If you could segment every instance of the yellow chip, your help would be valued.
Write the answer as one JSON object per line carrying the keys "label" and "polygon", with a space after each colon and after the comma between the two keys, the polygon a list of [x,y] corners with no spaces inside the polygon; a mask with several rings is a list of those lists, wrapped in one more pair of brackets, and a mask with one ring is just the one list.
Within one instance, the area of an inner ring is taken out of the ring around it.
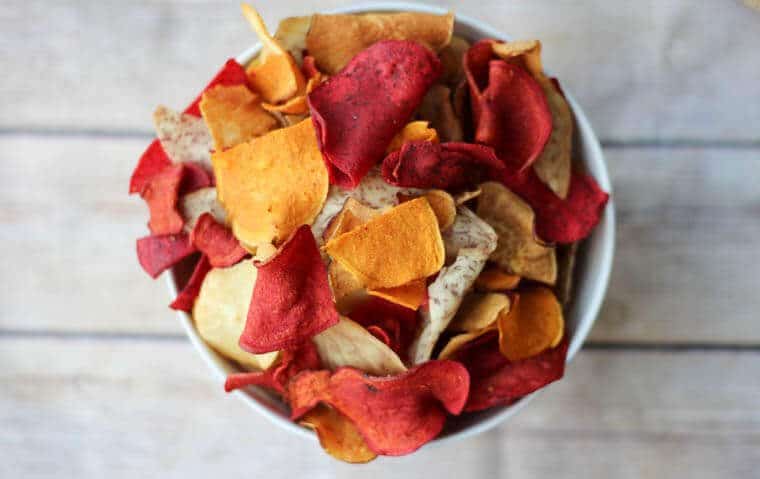
{"label": "yellow chip", "polygon": [[204,120],[210,132],[214,142],[214,147],[218,152],[261,135],[277,127],[277,120],[266,112],[262,107],[256,95],[243,85],[226,86],[218,85],[204,92],[199,105]]}
{"label": "yellow chip", "polygon": [[572,115],[568,103],[562,94],[543,71],[541,57],[541,42],[536,40],[501,43],[492,43],[492,51],[501,58],[519,65],[531,73],[541,87],[546,97],[552,116],[552,133],[544,149],[533,165],[534,170],[539,178],[553,191],[561,198],[566,198],[570,184],[573,123]]}
{"label": "yellow chip", "polygon": [[235,235],[246,248],[254,252],[258,245],[270,243],[281,244],[295,229],[304,224],[311,224],[321,209],[328,191],[328,174],[320,151],[317,145],[316,136],[311,120],[307,119],[296,125],[272,131],[262,136],[222,152],[212,154],[212,162],[217,184],[218,197],[228,215],[228,219]]}
{"label": "yellow chip", "polygon": [[413,310],[417,310],[424,301],[426,296],[427,288],[427,282],[423,278],[397,287],[373,289],[368,291],[370,295],[378,297]]}
{"label": "yellow chip", "polygon": [[481,272],[475,282],[476,288],[483,291],[497,291],[510,290],[517,287],[521,278],[517,275],[505,273],[497,267],[490,267]]}
{"label": "yellow chip", "polygon": [[289,51],[299,65],[303,62],[303,51],[306,50],[306,36],[311,25],[311,16],[302,16],[300,17],[289,17],[282,20],[279,24],[277,30],[274,35],[274,39],[285,49]]}
{"label": "yellow chip", "polygon": [[439,140],[436,130],[429,127],[428,121],[413,121],[404,126],[404,127],[400,132],[395,135],[388,147],[386,153],[389,153],[400,150],[404,143],[412,141],[429,141],[437,144]]}
{"label": "yellow chip", "polygon": [[364,440],[352,422],[347,418],[334,409],[323,404],[319,405],[304,415],[300,423],[315,431],[322,447],[325,451],[336,459],[350,463],[366,463],[376,458],[376,454],[369,449]]}
{"label": "yellow chip", "polygon": [[243,14],[259,37],[264,46],[259,58],[247,68],[249,81],[256,91],[260,93],[265,101],[271,104],[275,104],[287,101],[305,90],[306,81],[299,67],[291,54],[271,36],[258,12],[247,4],[241,4]]}
{"label": "yellow chip", "polygon": [[358,53],[380,40],[412,40],[422,44],[436,52],[449,44],[453,29],[454,17],[453,13],[442,15],[419,13],[381,13],[357,15],[348,14],[328,15],[313,14],[310,28],[306,37],[306,46],[308,51],[315,59],[320,70],[332,75],[339,71]]}
{"label": "yellow chip", "polygon": [[445,257],[444,246],[435,214],[425,198],[418,198],[397,206],[353,230],[332,239],[325,246],[326,252],[371,289],[396,287],[432,275],[442,268]]}
{"label": "yellow chip", "polygon": [[205,277],[193,308],[192,316],[199,334],[204,341],[218,353],[250,370],[265,370],[277,360],[279,353],[252,354],[241,349],[238,342],[245,325],[252,294],[258,271],[251,261],[243,261],[233,266],[226,268],[213,268]]}
{"label": "yellow chip", "polygon": [[493,325],[501,314],[508,312],[510,308],[511,302],[508,296],[504,294],[494,293],[486,294],[471,294],[464,299],[455,318],[449,326],[448,330],[456,332],[474,332],[479,331]]}
{"label": "yellow chip", "polygon": [[333,218],[325,230],[324,235],[325,240],[329,240],[342,234],[352,230],[362,225],[381,214],[379,209],[372,208],[364,204],[353,198],[348,198],[340,212]]}
{"label": "yellow chip", "polygon": [[263,109],[270,112],[277,112],[286,115],[302,115],[309,112],[307,98],[307,94],[311,92],[321,81],[321,75],[319,74],[309,79],[306,86],[305,92],[301,93],[282,104],[278,105],[274,105],[267,103],[262,104]]}
{"label": "yellow chip", "polygon": [[498,322],[500,350],[507,359],[514,361],[531,357],[557,345],[561,340],[564,333],[564,322],[561,306],[551,290],[545,287],[532,287],[525,290],[520,291],[519,296],[514,298],[512,306],[509,312],[500,316]]}
{"label": "yellow chip", "polygon": [[347,313],[352,310],[354,306],[358,304],[367,297],[367,292],[361,282],[350,272],[339,263],[333,260],[328,267],[328,279],[338,311],[342,313]]}
{"label": "yellow chip", "polygon": [[491,225],[498,235],[497,249],[488,258],[506,271],[520,276],[549,284],[555,284],[557,272],[555,249],[536,240],[534,233],[535,215],[530,206],[500,183],[494,182],[487,182],[480,185],[482,192],[478,202],[477,215]]}

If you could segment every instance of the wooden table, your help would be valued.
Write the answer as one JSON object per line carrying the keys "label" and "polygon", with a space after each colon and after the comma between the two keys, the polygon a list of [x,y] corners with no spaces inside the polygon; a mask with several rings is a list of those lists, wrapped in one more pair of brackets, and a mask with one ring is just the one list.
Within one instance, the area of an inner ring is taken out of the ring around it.
{"label": "wooden table", "polygon": [[[760,12],[739,2],[641,1],[450,1],[445,3],[519,38],[540,38],[544,41],[545,62],[584,107],[602,140],[613,179],[619,220],[617,253],[608,298],[590,339],[562,382],[552,386],[514,419],[495,430],[462,443],[428,447],[410,457],[377,461],[361,469],[336,463],[311,444],[277,429],[220,389],[178,328],[162,281],[151,282],[137,266],[133,240],[145,232],[146,213],[140,200],[126,195],[128,176],[151,135],[150,113],[159,102],[178,108],[188,101],[222,61],[255,41],[233,1],[10,1],[0,14],[0,179],[0,231],[3,263],[0,272],[0,477],[353,477],[562,477],[758,477],[760,464],[760,23]],[[347,1],[258,2],[270,26],[285,16],[343,5]]]}

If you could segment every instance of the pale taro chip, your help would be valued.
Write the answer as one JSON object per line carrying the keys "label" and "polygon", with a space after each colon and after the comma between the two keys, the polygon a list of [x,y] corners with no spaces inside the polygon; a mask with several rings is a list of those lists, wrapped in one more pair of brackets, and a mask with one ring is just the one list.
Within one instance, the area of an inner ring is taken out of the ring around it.
{"label": "pale taro chip", "polygon": [[213,147],[213,141],[206,125],[202,118],[188,114],[180,113],[160,105],[155,111],[153,118],[157,136],[165,152],[174,163],[187,162],[193,162],[201,164],[211,170],[210,153]]}

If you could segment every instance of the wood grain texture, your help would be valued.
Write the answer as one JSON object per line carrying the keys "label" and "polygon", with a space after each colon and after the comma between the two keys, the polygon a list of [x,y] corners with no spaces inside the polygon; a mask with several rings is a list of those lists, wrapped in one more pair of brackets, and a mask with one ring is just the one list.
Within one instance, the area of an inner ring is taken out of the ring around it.
{"label": "wood grain texture", "polygon": [[[756,272],[760,261],[758,212],[760,208],[760,156],[756,150],[692,149],[643,149],[608,149],[606,153],[613,178],[619,220],[617,249],[611,284],[603,311],[592,334],[593,340],[621,342],[697,342],[760,344],[760,325],[755,316],[760,307],[760,277]],[[126,196],[127,177],[147,140],[111,138],[0,137],[0,174],[15,180],[0,191],[3,206],[0,232],[6,252],[6,267],[0,273],[1,328],[31,331],[88,331],[142,333],[179,333],[162,280],[152,281],[137,265],[133,240],[146,233],[147,211],[139,198]]]}
{"label": "wood grain texture", "polygon": [[[545,64],[579,100],[603,139],[617,141],[667,141],[673,139],[760,142],[760,108],[754,100],[760,97],[760,56],[752,54],[760,43],[760,13],[738,2],[692,2],[685,0],[628,2],[566,1],[553,2],[473,0],[461,2],[448,1],[435,3],[488,22],[517,38],[539,38],[544,42]],[[151,130],[150,114],[157,104],[183,107],[222,63],[254,42],[254,36],[242,19],[234,2],[122,1],[83,2],[68,0],[54,3],[38,0],[26,2],[15,1],[0,16],[0,59],[5,67],[0,84],[5,108],[0,113],[0,129],[30,129]],[[349,0],[289,2],[257,2],[266,20],[273,27],[282,17],[351,4]]]}
{"label": "wood grain texture", "polygon": [[413,456],[381,460],[360,469],[339,464],[324,455],[315,443],[296,438],[265,421],[213,381],[187,343],[136,342],[36,341],[0,339],[0,356],[5,367],[0,370],[0,419],[4,434],[0,477],[11,477],[21,470],[26,478],[46,477],[54,469],[60,477],[240,477],[244,470],[245,477],[356,477],[418,477],[422,470],[427,477],[530,477],[534,478],[579,477],[751,477],[760,458],[760,378],[757,353],[692,354],[583,352],[570,368],[567,377],[544,392],[516,418],[496,430],[464,442],[427,447]]}

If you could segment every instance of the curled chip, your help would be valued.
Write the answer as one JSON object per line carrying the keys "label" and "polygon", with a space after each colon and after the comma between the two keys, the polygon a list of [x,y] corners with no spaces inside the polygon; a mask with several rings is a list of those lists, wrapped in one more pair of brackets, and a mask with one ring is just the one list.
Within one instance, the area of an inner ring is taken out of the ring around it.
{"label": "curled chip", "polygon": [[366,299],[367,292],[362,283],[350,272],[337,262],[333,261],[328,265],[328,276],[329,282],[333,295],[337,310],[340,312],[350,311],[354,305],[362,300]]}
{"label": "curled chip", "polygon": [[469,86],[476,141],[494,147],[496,154],[508,167],[510,171],[523,171],[535,161],[541,153],[551,134],[552,128],[552,117],[542,88],[531,75],[519,66],[502,60],[492,60],[491,40],[483,40],[472,46],[465,56],[464,64]]}
{"label": "curled chip", "polygon": [[494,153],[493,149],[487,146],[465,143],[446,143],[440,144],[416,141],[405,143],[400,150],[389,154],[382,162],[382,176],[385,181],[398,187],[433,188],[451,190],[462,189],[475,186],[483,180],[499,176],[503,166]]}
{"label": "curled chip", "polygon": [[577,254],[579,246],[578,242],[565,245],[558,247],[558,276],[555,288],[558,299],[563,306],[568,305],[572,299],[573,285],[573,279]]}
{"label": "curled chip", "polygon": [[500,316],[510,310],[511,302],[508,296],[504,294],[494,293],[486,294],[472,294],[466,297],[459,309],[455,318],[450,325],[448,329],[456,332],[473,332],[478,331],[493,325]]}
{"label": "curled chip", "polygon": [[520,276],[506,273],[501,270],[497,267],[488,267],[483,270],[476,280],[475,285],[477,289],[485,291],[497,291],[510,290],[516,288],[520,282]]}
{"label": "curled chip", "polygon": [[217,222],[210,213],[204,213],[198,220],[196,225],[192,231],[190,237],[191,241],[196,248],[203,253],[208,260],[209,264],[214,267],[226,267],[234,265],[244,258],[248,253],[245,249],[241,247],[238,240],[233,236],[231,231],[225,226]]}
{"label": "curled chip", "polygon": [[194,162],[210,167],[210,152],[212,148],[212,139],[206,124],[198,117],[188,114],[176,112],[164,106],[160,106],[154,111],[153,119],[158,138],[165,152],[174,163]]}
{"label": "curled chip", "polygon": [[512,306],[508,313],[500,315],[498,324],[499,332],[499,344],[501,352],[508,360],[515,361],[531,357],[557,345],[564,335],[564,324],[562,308],[551,290],[545,287],[536,286],[521,290],[515,298]]}
{"label": "curled chip", "polygon": [[279,244],[301,225],[311,223],[320,211],[328,192],[328,175],[316,142],[313,126],[309,120],[305,120],[291,127],[276,130],[225,151],[214,153],[212,159],[217,182],[218,198],[226,210],[235,235],[247,249],[254,250],[259,245],[273,242]]}
{"label": "curled chip", "polygon": [[380,210],[368,206],[353,198],[347,198],[341,210],[330,222],[324,232],[324,239],[327,241],[342,234],[352,230],[366,223],[381,214]]}
{"label": "curled chip", "polygon": [[496,246],[496,236],[493,229],[466,208],[460,207],[455,223],[446,234],[447,244],[447,256],[451,255],[456,258],[452,264],[442,269],[435,280],[428,286],[429,308],[421,311],[422,323],[418,335],[409,350],[409,358],[413,365],[425,362],[431,357],[433,349],[443,331],[447,328],[460,306],[464,297],[468,293],[491,253]]}
{"label": "curled chip", "polygon": [[437,436],[442,430],[447,413],[458,415],[467,401],[469,386],[469,375],[461,364],[451,361],[430,361],[405,373],[390,377],[373,377],[353,368],[341,368],[332,374],[328,371],[303,372],[290,382],[288,390],[293,419],[298,419],[322,402],[334,408],[350,420],[365,440],[367,445],[374,453],[393,456],[411,453]]}
{"label": "curled chip", "polygon": [[351,366],[371,374],[380,376],[397,374],[406,371],[406,368],[396,353],[362,326],[347,318],[340,318],[339,322],[313,337],[313,341],[317,348],[322,363],[326,368],[333,370],[343,366]]}
{"label": "curled chip", "polygon": [[535,216],[530,206],[500,183],[488,182],[481,185],[482,192],[478,203],[477,214],[494,228],[498,236],[497,248],[491,255],[489,259],[507,271],[526,278],[553,285],[557,276],[557,265],[554,247],[545,245],[537,240],[534,232]]}
{"label": "curled chip", "polygon": [[524,174],[504,175],[502,180],[509,189],[517,194],[531,206],[536,216],[535,230],[538,237],[547,242],[554,243],[570,243],[584,239],[588,236],[600,220],[609,197],[608,193],[604,192],[590,175],[576,173],[572,174],[567,197],[563,200],[556,196],[538,177],[532,170],[527,170]]}
{"label": "curled chip", "polygon": [[334,305],[327,278],[327,272],[322,260],[315,240],[308,226],[302,225],[280,249],[277,254],[258,266],[258,271],[246,323],[239,344],[243,349],[257,354],[284,349],[291,349],[297,347],[315,335],[338,323],[339,317]]}
{"label": "curled chip", "polygon": [[437,15],[418,13],[381,13],[379,14],[349,15],[313,15],[306,39],[306,49],[315,59],[320,69],[330,75],[336,74],[348,64],[356,55],[377,42],[384,40],[411,40],[422,44],[435,52],[449,44],[453,29],[453,14]]}
{"label": "curled chip", "polygon": [[207,257],[203,254],[196,265],[190,278],[182,290],[170,305],[170,308],[191,313],[195,300],[197,297],[205,277],[212,267]]}
{"label": "curled chip", "polygon": [[[456,204],[454,199],[450,194],[443,190],[438,190],[434,189],[425,192],[424,196],[428,201],[436,216],[441,230],[446,230],[452,226],[456,217]],[[400,194],[399,198],[401,202],[407,201],[415,197]]]}
{"label": "curled chip", "polygon": [[548,78],[543,71],[541,59],[541,43],[537,40],[502,43],[493,41],[492,46],[494,54],[500,58],[520,65],[531,74],[541,87],[546,97],[552,117],[552,133],[543,151],[533,165],[533,169],[539,178],[559,197],[564,199],[567,195],[570,181],[573,123],[571,111],[556,80]]}
{"label": "curled chip", "polygon": [[498,351],[496,334],[495,332],[482,336],[459,350],[452,358],[465,366],[471,376],[471,386],[469,396],[464,410],[468,412],[478,411],[501,405],[509,404],[520,398],[541,388],[563,377],[567,350],[567,341],[563,341],[556,347],[531,358],[513,362],[508,360]]}
{"label": "curled chip", "polygon": [[472,342],[485,335],[497,330],[496,324],[493,324],[485,328],[471,332],[462,333],[452,336],[438,354],[437,358],[440,360],[451,359],[455,359],[460,350],[464,349]]}
{"label": "curled chip", "polygon": [[469,191],[464,191],[454,196],[455,204],[458,206],[462,205],[473,199],[479,197],[482,192],[479,188]]}
{"label": "curled chip", "polygon": [[244,261],[228,268],[215,268],[207,273],[194,304],[192,316],[199,334],[207,344],[222,355],[236,362],[247,369],[263,370],[272,365],[278,356],[278,351],[259,355],[248,353],[239,347],[238,342],[243,330],[253,291],[253,287],[257,277],[257,271],[251,261]]}
{"label": "curled chip", "polygon": [[438,135],[435,129],[429,127],[429,123],[426,121],[415,121],[407,124],[391,141],[385,153],[390,153],[394,151],[400,150],[404,143],[416,141],[425,141],[434,143],[438,143]]}
{"label": "curled chip", "polygon": [[440,62],[432,52],[419,44],[411,41],[383,41],[375,44],[355,56],[343,70],[314,89],[307,97],[320,147],[330,172],[331,183],[350,188],[355,188],[370,168],[381,160],[391,141],[408,120],[421,101],[427,90],[440,73]]}
{"label": "curled chip", "polygon": [[286,395],[288,382],[301,371],[308,370],[317,370],[321,368],[319,357],[315,346],[310,340],[295,349],[284,350],[280,355],[280,361],[276,363],[271,363],[265,370],[250,372],[230,374],[225,381],[225,391],[227,392],[249,386],[262,386],[273,390],[282,395]]}
{"label": "curled chip", "polygon": [[165,168],[171,165],[171,161],[161,145],[160,141],[156,139],[152,142],[141,156],[130,179],[129,194],[142,193],[143,190],[153,177],[159,173]]}
{"label": "curled chip", "polygon": [[190,241],[188,234],[179,234],[176,235],[150,236],[138,239],[136,243],[136,249],[139,262],[145,272],[153,278],[157,277],[164,271],[197,251]]}
{"label": "curled chip", "polygon": [[248,5],[242,3],[241,7],[244,16],[248,21],[265,47],[255,62],[247,68],[248,80],[256,92],[260,93],[266,102],[275,104],[289,100],[305,89],[306,82],[292,55],[286,50],[271,36],[258,12]]}
{"label": "curled chip", "polygon": [[226,213],[221,205],[217,200],[216,187],[204,187],[180,197],[178,204],[178,209],[184,221],[183,232],[190,233],[197,223],[198,218],[205,213],[209,213],[215,220],[221,224],[227,224]]}
{"label": "curled chip", "polygon": [[337,459],[350,463],[366,463],[374,459],[378,456],[368,448],[364,440],[352,422],[333,408],[323,405],[319,405],[303,416],[299,422],[315,431],[322,447],[326,452]]}
{"label": "curled chip", "polygon": [[200,107],[204,120],[213,139],[215,149],[219,151],[229,148],[261,135],[277,127],[277,120],[263,109],[257,96],[244,85],[225,86],[219,85],[208,90],[203,94]]}
{"label": "curled chip", "polygon": [[189,162],[181,163],[184,167],[183,177],[180,186],[178,194],[181,196],[194,192],[200,189],[215,185],[214,184],[214,179],[211,173],[205,168],[196,163]]}
{"label": "curled chip", "polygon": [[330,240],[325,246],[327,253],[358,278],[364,284],[371,289],[396,287],[431,275],[439,271],[444,262],[444,248],[435,214],[425,198],[418,198],[395,207],[355,229]]}
{"label": "curled chip", "polygon": [[141,193],[143,200],[147,203],[150,213],[150,218],[148,226],[153,235],[165,235],[182,233],[184,221],[177,208],[177,204],[180,187],[184,177],[185,167],[181,163],[166,168],[150,180]]}
{"label": "curled chip", "polygon": [[[418,113],[419,117],[430,122],[433,128],[438,134],[443,142],[460,142],[464,139],[463,128],[460,118],[455,114],[451,98],[451,90],[446,86],[439,84],[434,84],[424,97]],[[423,140],[426,138],[419,138]]]}

